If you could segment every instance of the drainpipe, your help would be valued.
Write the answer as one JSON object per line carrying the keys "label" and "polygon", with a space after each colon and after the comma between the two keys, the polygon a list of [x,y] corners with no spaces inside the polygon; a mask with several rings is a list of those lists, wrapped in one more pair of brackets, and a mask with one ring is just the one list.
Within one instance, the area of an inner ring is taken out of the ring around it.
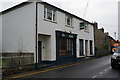
{"label": "drainpipe", "polygon": [[38,2],[35,2],[36,7],[36,25],[35,23],[36,27],[36,40],[35,38],[36,42],[36,47],[35,45],[36,51],[36,58],[35,69],[37,69],[38,59],[37,61],[38,57],[38,50],[37,52],[38,48],[37,50],[38,44],[37,46],[38,41],[37,43],[38,39],[37,41],[38,37],[38,33],[37,28],[38,30],[37,25],[37,19],[38,15],[37,17],[38,13],[37,15],[38,10],[37,9],[38,9],[37,6]]}

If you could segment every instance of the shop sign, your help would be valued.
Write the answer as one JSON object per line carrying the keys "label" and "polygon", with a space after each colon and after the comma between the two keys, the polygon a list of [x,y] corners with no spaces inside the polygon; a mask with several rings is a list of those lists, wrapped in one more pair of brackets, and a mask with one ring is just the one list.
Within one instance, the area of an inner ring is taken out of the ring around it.
{"label": "shop sign", "polygon": [[62,34],[62,37],[74,38],[74,36],[72,35],[66,34]]}

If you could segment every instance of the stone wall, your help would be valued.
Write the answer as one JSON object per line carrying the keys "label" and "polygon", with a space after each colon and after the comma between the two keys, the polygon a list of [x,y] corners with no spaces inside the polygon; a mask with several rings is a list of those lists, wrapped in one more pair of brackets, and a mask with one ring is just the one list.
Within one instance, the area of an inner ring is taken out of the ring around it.
{"label": "stone wall", "polygon": [[2,75],[5,76],[17,73],[22,72],[29,71],[34,69],[34,53],[2,53]]}

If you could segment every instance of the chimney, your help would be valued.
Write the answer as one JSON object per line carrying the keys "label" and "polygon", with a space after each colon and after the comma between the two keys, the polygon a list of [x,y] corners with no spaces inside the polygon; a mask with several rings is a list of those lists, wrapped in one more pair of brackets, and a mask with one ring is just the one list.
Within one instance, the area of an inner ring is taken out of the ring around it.
{"label": "chimney", "polygon": [[94,28],[97,29],[98,29],[98,23],[97,22],[93,22]]}
{"label": "chimney", "polygon": [[106,36],[109,36],[109,33],[107,32],[105,32]]}
{"label": "chimney", "polygon": [[103,27],[100,29],[103,33],[104,32],[104,28]]}

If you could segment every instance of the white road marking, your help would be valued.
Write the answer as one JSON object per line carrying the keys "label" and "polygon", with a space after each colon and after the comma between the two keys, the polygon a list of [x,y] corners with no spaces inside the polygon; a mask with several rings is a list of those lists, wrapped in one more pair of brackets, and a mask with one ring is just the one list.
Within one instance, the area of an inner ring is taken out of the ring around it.
{"label": "white road marking", "polygon": [[[101,75],[106,71],[107,71],[112,68],[110,66],[109,68],[104,70],[104,72],[101,72],[98,74]],[[96,75],[91,78],[96,78],[98,76]]]}
{"label": "white road marking", "polygon": [[91,78],[96,78],[98,76],[96,75]]}
{"label": "white road marking", "polygon": [[108,68],[111,69],[111,67]]}
{"label": "white road marking", "polygon": [[108,71],[108,69],[103,70],[106,71]]}
{"label": "white road marking", "polygon": [[101,74],[103,74],[103,72],[98,73]]}

